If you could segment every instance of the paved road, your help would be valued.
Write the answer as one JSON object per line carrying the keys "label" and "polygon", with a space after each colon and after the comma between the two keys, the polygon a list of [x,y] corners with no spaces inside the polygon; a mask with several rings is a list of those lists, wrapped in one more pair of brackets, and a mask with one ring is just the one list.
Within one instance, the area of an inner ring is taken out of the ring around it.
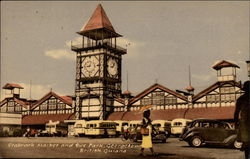
{"label": "paved road", "polygon": [[152,156],[148,150],[144,152],[146,152],[147,156],[139,156],[140,150],[140,143],[135,143],[128,141],[122,141],[118,138],[99,138],[95,139],[89,138],[71,138],[47,137],[25,138],[22,137],[18,138],[0,138],[0,157],[5,158],[141,158],[145,159],[155,158],[178,159],[243,159],[243,154],[241,151],[233,149],[208,147],[196,148],[189,147],[187,143],[183,141],[180,141],[176,138],[169,138],[166,143],[154,143],[154,148],[158,155],[159,156]]}

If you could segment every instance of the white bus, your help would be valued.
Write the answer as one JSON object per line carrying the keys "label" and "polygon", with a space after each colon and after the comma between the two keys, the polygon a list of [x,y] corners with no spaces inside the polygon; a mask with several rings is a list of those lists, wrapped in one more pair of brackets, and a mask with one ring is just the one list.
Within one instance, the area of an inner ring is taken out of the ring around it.
{"label": "white bus", "polygon": [[139,130],[142,124],[142,120],[131,120],[133,121],[129,121],[129,132],[132,133],[137,133]]}
{"label": "white bus", "polygon": [[116,123],[116,130],[117,134],[121,134],[123,132],[123,128],[126,124],[128,127],[129,123],[128,121],[117,120],[113,121]]}
{"label": "white bus", "polygon": [[74,125],[77,120],[64,120],[64,123],[67,123],[68,127],[68,137],[72,137],[76,135],[75,134]]}
{"label": "white bus", "polygon": [[116,134],[116,123],[114,121],[100,120],[94,120],[92,121],[87,121],[86,124],[85,131],[85,135],[94,136],[115,136]]}
{"label": "white bus", "polygon": [[186,126],[193,120],[181,118],[176,118],[178,119],[175,119],[171,121],[171,134],[175,135],[179,135],[182,134],[185,127]]}
{"label": "white bus", "polygon": [[65,123],[64,123],[57,121],[54,122],[50,120],[47,124],[46,122],[45,129],[45,130],[41,132],[41,135],[46,136],[67,136],[68,130],[67,124]]}
{"label": "white bus", "polygon": [[80,136],[84,136],[85,134],[86,120],[77,120],[74,125],[74,135],[78,137]]}

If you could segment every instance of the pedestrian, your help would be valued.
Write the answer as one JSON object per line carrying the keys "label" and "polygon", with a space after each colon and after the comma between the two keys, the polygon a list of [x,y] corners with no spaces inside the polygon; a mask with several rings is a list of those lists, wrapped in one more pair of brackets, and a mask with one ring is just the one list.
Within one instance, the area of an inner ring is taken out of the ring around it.
{"label": "pedestrian", "polygon": [[126,122],[123,127],[124,138],[127,140],[129,136],[128,125]]}
{"label": "pedestrian", "polygon": [[31,131],[29,127],[27,127],[26,132],[26,137],[29,138],[30,136]]}
{"label": "pedestrian", "polygon": [[249,94],[250,88],[250,82],[249,80],[245,82],[242,89],[244,92],[244,94],[237,99],[235,112],[234,114],[234,118],[236,126],[240,125],[239,126],[238,135],[238,141],[242,142],[243,144],[241,150],[245,152],[245,157],[246,159],[250,159],[249,151],[250,145],[250,92]]}
{"label": "pedestrian", "polygon": [[141,155],[145,156],[144,151],[145,148],[149,148],[153,156],[157,155],[154,152],[152,142],[152,133],[153,129],[150,117],[150,111],[149,109],[143,112],[143,117],[141,130],[142,138],[141,151],[140,155]]}

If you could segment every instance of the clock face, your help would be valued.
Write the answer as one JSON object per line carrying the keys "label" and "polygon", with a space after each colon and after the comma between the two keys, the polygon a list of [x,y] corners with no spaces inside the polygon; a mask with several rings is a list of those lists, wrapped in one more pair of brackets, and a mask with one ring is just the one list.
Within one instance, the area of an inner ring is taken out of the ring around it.
{"label": "clock face", "polygon": [[118,71],[118,65],[115,59],[110,58],[107,63],[107,69],[109,74],[113,76],[117,75]]}
{"label": "clock face", "polygon": [[91,77],[96,76],[97,73],[99,69],[99,60],[94,56],[89,56],[91,57],[86,57],[83,62],[82,65],[82,71],[85,77]]}

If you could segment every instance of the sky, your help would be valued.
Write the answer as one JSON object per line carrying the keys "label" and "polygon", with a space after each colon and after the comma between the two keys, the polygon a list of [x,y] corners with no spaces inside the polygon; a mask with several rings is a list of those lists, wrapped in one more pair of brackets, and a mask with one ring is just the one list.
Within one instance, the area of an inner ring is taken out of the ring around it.
{"label": "sky", "polygon": [[[140,1],[136,2],[122,1],[60,1],[29,1],[25,2],[13,1],[1,1],[1,88],[8,83],[17,83],[25,88],[21,91],[21,97],[26,98],[39,99],[51,90],[60,95],[74,95],[75,73],[75,53],[70,50],[70,40],[77,44],[80,36],[76,32],[80,30],[88,20],[99,3],[101,3],[105,11],[117,33],[124,36],[118,39],[119,45],[127,49],[127,54],[122,57],[122,91],[129,90],[134,96],[156,83],[173,90],[179,89],[184,90],[189,84],[189,64],[191,71],[191,82],[196,94],[205,89],[217,81],[217,72],[211,68],[217,61],[226,60],[235,63],[241,68],[237,70],[237,81],[247,81],[246,62],[249,58],[249,24],[250,2],[244,1],[207,1],[203,2],[195,1],[180,2],[176,1]],[[6,92],[1,89],[1,100],[6,96]]]}

